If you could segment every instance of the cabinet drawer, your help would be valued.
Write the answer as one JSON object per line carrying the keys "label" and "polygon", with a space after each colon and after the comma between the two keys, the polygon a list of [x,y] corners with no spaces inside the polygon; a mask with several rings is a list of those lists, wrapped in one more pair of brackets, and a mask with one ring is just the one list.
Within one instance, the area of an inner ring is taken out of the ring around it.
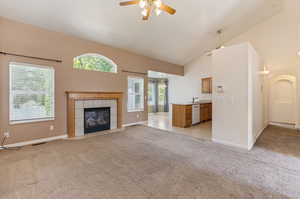
{"label": "cabinet drawer", "polygon": [[190,111],[191,113],[192,109],[192,106],[186,106],[186,108],[185,108],[187,112]]}

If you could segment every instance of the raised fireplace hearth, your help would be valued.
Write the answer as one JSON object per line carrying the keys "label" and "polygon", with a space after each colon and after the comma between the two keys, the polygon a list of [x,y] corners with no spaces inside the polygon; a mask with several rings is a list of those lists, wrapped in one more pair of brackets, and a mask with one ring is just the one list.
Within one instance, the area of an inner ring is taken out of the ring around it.
{"label": "raised fireplace hearth", "polygon": [[122,98],[123,94],[120,92],[71,92],[67,92],[67,107],[68,137],[76,137],[83,136],[86,134],[105,130],[114,129],[122,129]]}
{"label": "raised fireplace hearth", "polygon": [[110,107],[102,107],[98,108],[85,108],[84,111],[84,134],[92,133],[100,131],[107,130],[111,129],[110,112]]}

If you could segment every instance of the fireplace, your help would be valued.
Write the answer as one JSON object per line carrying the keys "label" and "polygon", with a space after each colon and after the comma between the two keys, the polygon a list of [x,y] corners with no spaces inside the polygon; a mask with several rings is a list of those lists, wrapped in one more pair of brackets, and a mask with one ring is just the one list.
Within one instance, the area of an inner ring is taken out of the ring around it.
{"label": "fireplace", "polygon": [[84,108],[84,132],[85,134],[90,133],[106,130],[108,130],[111,128],[110,113],[110,107],[102,107],[98,108]]}
{"label": "fireplace", "polygon": [[[67,130],[69,138],[76,137],[85,136],[85,126],[84,109],[106,107],[110,107],[110,130],[117,129],[122,129],[122,116],[123,92],[99,92],[77,91],[66,91],[67,97]],[[107,129],[107,127],[103,129]]]}

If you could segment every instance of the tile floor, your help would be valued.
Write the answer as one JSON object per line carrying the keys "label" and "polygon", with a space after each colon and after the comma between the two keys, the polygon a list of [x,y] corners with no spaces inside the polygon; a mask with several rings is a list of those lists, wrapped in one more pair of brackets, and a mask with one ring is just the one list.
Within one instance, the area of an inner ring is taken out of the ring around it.
{"label": "tile floor", "polygon": [[202,123],[191,127],[189,128],[183,128],[173,127],[172,124],[171,118],[169,117],[169,113],[149,113],[148,120],[145,124],[147,126],[160,129],[162,130],[166,130],[172,132],[179,133],[191,136],[196,138],[208,140],[211,140],[212,135],[211,132],[211,121]]}

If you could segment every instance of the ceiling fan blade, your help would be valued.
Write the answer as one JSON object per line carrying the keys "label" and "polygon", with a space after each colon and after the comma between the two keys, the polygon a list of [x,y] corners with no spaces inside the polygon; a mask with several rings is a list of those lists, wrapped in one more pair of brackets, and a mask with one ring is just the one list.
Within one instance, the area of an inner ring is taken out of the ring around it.
{"label": "ceiling fan blade", "polygon": [[139,4],[139,0],[134,0],[130,1],[120,2],[120,6],[124,6],[133,5]]}
{"label": "ceiling fan blade", "polygon": [[167,5],[162,3],[160,7],[160,9],[172,15],[174,15],[176,12],[176,10]]}
{"label": "ceiling fan blade", "polygon": [[147,9],[147,15],[145,16],[143,16],[143,20],[148,20],[149,17],[151,12],[151,8],[149,6]]}

